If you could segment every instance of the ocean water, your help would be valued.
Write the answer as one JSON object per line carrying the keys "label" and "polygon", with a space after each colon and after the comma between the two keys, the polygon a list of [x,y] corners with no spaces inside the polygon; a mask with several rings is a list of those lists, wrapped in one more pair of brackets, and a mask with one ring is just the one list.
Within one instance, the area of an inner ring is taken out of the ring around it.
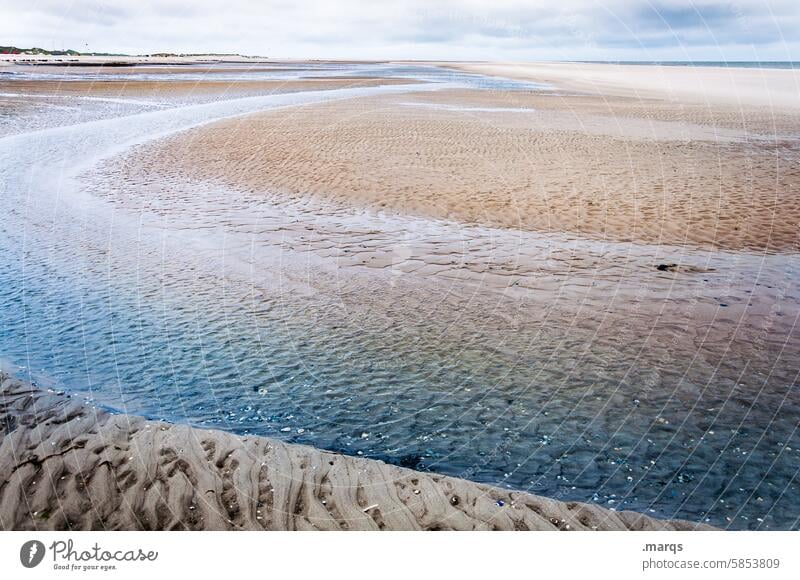
{"label": "ocean water", "polygon": [[[408,90],[401,86],[277,95],[140,112],[77,125],[22,132],[0,139],[0,352],[5,367],[44,386],[63,389],[111,410],[288,440],[555,497],[741,529],[796,529],[800,524],[800,456],[798,372],[798,256],[764,256],[603,243],[467,228],[453,224],[342,211],[326,216],[311,209],[281,207],[209,184],[157,183],[145,188],[116,181],[92,170],[105,160],[155,138],[227,116],[321,100]],[[403,256],[407,248],[448,247],[457,261],[476,256],[471,241],[488,239],[489,257],[510,246],[536,252],[535,290],[518,294],[498,293],[483,285],[384,270],[359,269],[321,255],[319,249],[379,243]],[[693,271],[676,277],[661,275],[653,265],[667,260],[693,265]],[[308,252],[302,245],[322,237]]]}

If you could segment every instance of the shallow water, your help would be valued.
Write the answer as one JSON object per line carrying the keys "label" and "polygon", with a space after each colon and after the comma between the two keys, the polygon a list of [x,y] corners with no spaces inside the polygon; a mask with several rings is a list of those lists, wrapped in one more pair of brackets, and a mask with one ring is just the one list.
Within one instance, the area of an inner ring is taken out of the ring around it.
{"label": "shallow water", "polygon": [[[120,69],[62,68],[48,67],[44,72],[41,67],[30,66],[28,70],[0,73],[0,80],[11,78],[23,78],[29,80],[57,80],[67,82],[71,80],[95,80],[102,81],[115,80],[168,82],[173,81],[218,81],[293,80],[315,78],[334,79],[338,77],[395,78],[405,78],[436,83],[449,83],[471,88],[506,90],[543,90],[548,88],[546,84],[518,80],[498,78],[423,65],[349,64],[323,63],[272,63],[268,67],[258,64],[226,63],[218,66],[198,65],[176,66],[168,73],[163,73],[164,65],[125,67]],[[213,73],[206,71],[216,69]]]}
{"label": "shallow water", "polygon": [[[258,199],[204,183],[119,183],[101,161],[155,137],[226,116],[263,108],[406,89],[386,87],[248,99],[172,109],[0,138],[0,303],[0,354],[20,375],[76,392],[112,409],[245,433],[256,433],[548,495],[736,528],[797,529],[800,513],[798,416],[798,261],[796,255],[765,256],[609,243],[479,228],[338,209],[281,204],[279,197]],[[679,262],[682,272],[661,272],[656,264]]]}

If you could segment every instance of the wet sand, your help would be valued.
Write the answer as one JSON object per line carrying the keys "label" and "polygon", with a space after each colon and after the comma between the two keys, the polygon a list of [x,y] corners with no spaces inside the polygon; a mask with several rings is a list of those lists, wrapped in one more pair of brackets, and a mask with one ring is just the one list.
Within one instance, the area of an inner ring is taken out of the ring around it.
{"label": "wet sand", "polygon": [[257,114],[196,129],[141,150],[138,163],[130,163],[126,181],[151,180],[169,175],[217,182],[244,191],[277,193],[294,202],[310,196],[339,207],[356,207],[496,227],[548,233],[564,233],[602,240],[763,252],[797,251],[798,240],[800,171],[800,123],[796,115],[765,114],[761,109],[704,108],[616,97],[465,90],[449,90],[320,104],[295,110]]}
{"label": "wet sand", "polygon": [[413,84],[414,80],[356,77],[300,79],[294,80],[216,80],[212,74],[208,79],[198,80],[139,80],[135,79],[123,80],[70,80],[0,81],[0,93],[13,93],[23,97],[36,97],[44,95],[63,96],[67,97],[82,96],[134,97],[145,95],[153,96],[200,95],[208,93],[229,97],[244,94],[267,94],[282,92],[405,84]]}
{"label": "wet sand", "polygon": [[[78,72],[67,69],[55,73],[69,75],[68,79],[0,79],[0,136],[61,125],[66,125],[131,114],[157,109],[239,98],[303,92],[409,84],[414,84],[413,80],[354,76],[329,78],[277,79],[246,79],[236,78],[220,79],[220,73],[248,75],[250,68],[237,70],[225,69],[207,72],[203,69],[173,69],[134,69],[122,74],[116,69],[82,69]],[[176,72],[196,74],[201,77],[190,79],[172,77]],[[74,77],[79,74],[87,74],[90,78],[78,80]],[[132,75],[146,74],[149,78],[137,78]],[[113,74],[115,78],[103,78]]]}
{"label": "wet sand", "polygon": [[[403,423],[416,436],[432,428],[432,415],[460,409],[446,429],[463,429],[470,447],[492,446],[503,425],[468,420],[459,413],[482,407],[456,398],[439,408],[419,403],[399,422],[369,389],[386,385],[392,396],[422,402],[451,388],[432,385],[448,362],[476,376],[475,390],[490,403],[509,370],[552,364],[554,373],[535,383],[519,377],[520,412],[507,424],[515,429],[551,414],[554,433],[567,426],[559,442],[526,433],[514,455],[551,471],[568,464],[582,473],[611,451],[639,463],[644,453],[635,443],[611,441],[619,431],[648,442],[659,452],[658,464],[624,466],[627,474],[659,489],[652,493],[609,485],[604,499],[647,493],[635,509],[659,508],[660,494],[683,493],[696,503],[686,513],[700,520],[713,501],[695,490],[725,488],[741,470],[721,452],[740,447],[722,442],[720,452],[705,440],[723,425],[749,446],[756,436],[740,431],[739,415],[726,416],[728,399],[749,409],[742,420],[752,421],[756,401],[770,413],[771,421],[757,422],[770,446],[792,431],[792,409],[786,404],[797,341],[797,304],[792,257],[796,232],[794,116],[761,111],[577,94],[451,90],[409,93],[299,106],[239,117],[136,146],[80,175],[81,190],[116,208],[113,235],[101,236],[99,262],[118,278],[114,264],[137,269],[133,289],[196,270],[228,288],[241,281],[247,287],[235,304],[271,311],[271,296],[297,302],[294,281],[302,280],[316,300],[289,319],[302,328],[291,363],[332,351],[346,396],[361,388],[377,407],[329,406],[308,425],[350,425],[353,413],[379,417],[380,426]],[[42,425],[4,443],[13,476],[0,501],[9,503],[15,527],[33,527],[32,510],[19,509],[22,491],[58,472],[55,488],[33,493],[48,516],[45,527],[147,527],[376,529],[540,529],[541,520],[518,514],[497,524],[494,510],[530,496],[261,439],[105,415],[84,407],[64,435],[58,416],[7,420]],[[775,467],[767,453],[750,451],[748,473],[772,471],[771,482],[793,481],[789,458]],[[521,510],[536,513],[545,502],[544,520],[574,526],[567,514],[584,507],[537,498]],[[306,385],[289,396],[274,392],[275,409],[318,402]],[[406,383],[402,364],[424,365],[430,355],[434,374]],[[433,495],[395,484],[406,476],[433,487]],[[91,486],[103,519],[84,516]],[[450,449],[444,448],[442,465],[452,475],[473,478],[472,472],[448,466]],[[583,437],[593,421],[603,422],[609,437]],[[159,246],[157,262],[141,260],[149,238]],[[48,470],[37,472],[40,461],[19,460],[26,452],[49,458]],[[44,452],[42,442],[68,450],[67,460]],[[115,408],[119,392],[109,385],[101,401]],[[67,505],[51,522],[52,493]],[[119,431],[118,450],[95,441]],[[125,237],[144,225],[145,235],[131,245]],[[78,425],[92,431],[74,445]],[[196,489],[215,490],[207,504]],[[348,365],[355,351],[370,359]],[[121,225],[125,216],[138,223],[128,231]],[[534,474],[515,486],[522,489],[541,475]],[[672,398],[686,405],[673,412],[668,405]],[[128,378],[126,395],[141,388]],[[250,355],[261,337],[243,345]],[[581,492],[603,485],[581,482]],[[561,494],[558,484],[540,493]],[[331,490],[323,477],[342,483]]]}
{"label": "wet sand", "polygon": [[615,512],[578,502],[566,503],[455,479],[391,466],[378,461],[354,458],[264,438],[235,436],[227,433],[150,421],[130,415],[113,415],[62,394],[45,391],[0,374],[0,529],[35,530],[137,529],[254,530],[686,530],[711,528],[682,521],[662,521],[632,512]]}

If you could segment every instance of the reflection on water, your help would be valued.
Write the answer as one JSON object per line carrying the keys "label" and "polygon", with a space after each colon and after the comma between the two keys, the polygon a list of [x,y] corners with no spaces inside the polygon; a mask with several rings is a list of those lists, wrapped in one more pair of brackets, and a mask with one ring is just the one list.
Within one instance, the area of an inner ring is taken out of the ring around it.
{"label": "reflection on water", "polygon": [[[23,374],[61,386],[113,409],[245,433],[256,433],[558,497],[739,528],[797,528],[800,511],[796,320],[798,301],[796,257],[697,253],[624,244],[606,245],[381,216],[280,208],[210,187],[118,184],[97,173],[71,182],[75,155],[86,162],[112,148],[232,112],[234,105],[217,104],[203,109],[152,113],[136,119],[0,140],[0,207],[7,217],[0,225],[0,353]],[[515,256],[530,267],[507,289],[490,282],[473,263],[478,242],[491,263],[506,269]],[[362,248],[389,256],[386,268],[367,267],[348,256]],[[654,267],[662,260],[694,265],[681,273],[665,273]],[[437,268],[409,269],[403,266],[417,259]],[[247,105],[256,108],[280,102],[267,100]]]}

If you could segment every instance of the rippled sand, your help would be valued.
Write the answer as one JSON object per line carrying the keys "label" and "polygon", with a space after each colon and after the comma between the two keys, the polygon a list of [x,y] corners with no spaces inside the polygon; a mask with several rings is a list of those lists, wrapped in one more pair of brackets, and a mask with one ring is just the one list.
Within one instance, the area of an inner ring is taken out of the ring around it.
{"label": "rippled sand", "polygon": [[513,530],[687,530],[713,528],[684,521],[660,521],[631,511],[615,512],[579,502],[568,503],[387,465],[382,462],[353,458],[264,438],[235,436],[227,433],[147,421],[131,415],[113,415],[60,394],[49,393],[0,375],[0,529],[7,530]]}
{"label": "rippled sand", "polygon": [[278,192],[296,200],[310,194],[326,202],[497,227],[552,233],[563,232],[607,240],[696,246],[732,250],[793,251],[797,248],[800,217],[800,146],[794,136],[800,127],[796,116],[727,109],[714,110],[657,102],[651,106],[638,100],[547,94],[476,91],[443,91],[321,104],[287,112],[269,112],[193,130],[149,148],[142,155],[134,180],[171,173],[213,180],[242,190]]}

